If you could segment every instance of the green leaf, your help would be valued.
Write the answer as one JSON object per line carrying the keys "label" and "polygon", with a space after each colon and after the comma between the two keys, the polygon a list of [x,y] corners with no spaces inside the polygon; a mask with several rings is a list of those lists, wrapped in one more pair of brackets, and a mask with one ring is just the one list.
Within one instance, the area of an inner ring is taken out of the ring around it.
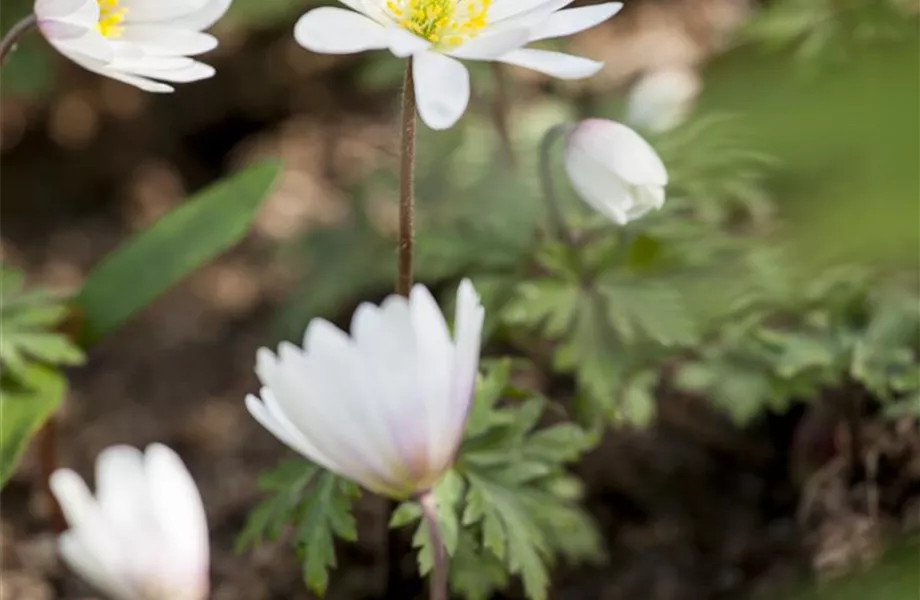
{"label": "green leaf", "polygon": [[4,387],[0,387],[0,412],[3,416],[0,420],[0,488],[7,482],[28,442],[60,405],[66,391],[66,379],[53,370],[39,365],[29,365],[22,374],[24,387],[17,391],[12,391]]}
{"label": "green leaf", "polygon": [[343,486],[343,482],[329,472],[323,471],[319,475],[300,508],[300,522],[295,534],[295,543],[299,549],[303,562],[303,576],[308,589],[319,595],[323,595],[328,587],[328,570],[337,566],[333,535],[347,541],[354,541],[357,537],[356,523],[350,513],[351,499],[356,494],[347,486]]}
{"label": "green leaf", "polygon": [[351,513],[352,504],[360,494],[357,486],[328,472],[305,460],[283,462],[275,469],[263,475],[259,482],[260,488],[274,494],[253,510],[237,540],[236,547],[238,552],[258,545],[267,540],[277,540],[288,525],[294,528],[293,544],[303,563],[303,577],[308,588],[318,595],[323,595],[328,587],[329,577],[328,570],[336,566],[335,537],[349,542],[357,539],[356,523]]}
{"label": "green leaf", "polygon": [[240,240],[244,235],[280,170],[279,163],[271,162],[252,167],[203,191],[107,256],[88,276],[76,300],[83,317],[81,343],[92,343],[116,329],[179,281]]}

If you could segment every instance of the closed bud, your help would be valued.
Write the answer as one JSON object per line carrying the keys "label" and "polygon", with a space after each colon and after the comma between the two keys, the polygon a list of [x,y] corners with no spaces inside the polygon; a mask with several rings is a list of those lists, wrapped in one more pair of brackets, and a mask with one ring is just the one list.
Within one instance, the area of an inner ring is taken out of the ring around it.
{"label": "closed bud", "polygon": [[663,206],[668,177],[664,164],[651,146],[633,130],[617,122],[601,119],[588,119],[573,127],[567,135],[565,153],[565,169],[576,191],[590,206],[619,225],[623,225]]}

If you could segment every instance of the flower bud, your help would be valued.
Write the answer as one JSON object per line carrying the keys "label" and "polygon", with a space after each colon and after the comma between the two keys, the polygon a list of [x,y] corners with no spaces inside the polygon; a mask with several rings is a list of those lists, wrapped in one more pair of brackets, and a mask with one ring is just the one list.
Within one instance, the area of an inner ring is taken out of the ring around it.
{"label": "flower bud", "polygon": [[623,225],[663,206],[668,176],[663,163],[652,147],[633,130],[617,122],[601,119],[588,119],[575,126],[567,135],[565,153],[565,169],[576,191],[589,205],[619,225]]}
{"label": "flower bud", "polygon": [[629,124],[638,128],[654,132],[664,132],[677,126],[685,120],[700,89],[700,80],[697,74],[689,69],[662,69],[650,73],[641,78],[632,88],[629,97],[626,120]]}
{"label": "flower bud", "polygon": [[51,475],[51,488],[65,516],[70,528],[59,537],[59,548],[62,557],[72,570],[113,600],[206,600],[209,588],[209,550],[207,524],[201,498],[193,480],[180,459],[171,449],[159,444],[148,446],[145,454],[130,446],[113,446],[100,453],[96,463],[96,497],[92,495],[81,477],[70,469],[59,469]]}

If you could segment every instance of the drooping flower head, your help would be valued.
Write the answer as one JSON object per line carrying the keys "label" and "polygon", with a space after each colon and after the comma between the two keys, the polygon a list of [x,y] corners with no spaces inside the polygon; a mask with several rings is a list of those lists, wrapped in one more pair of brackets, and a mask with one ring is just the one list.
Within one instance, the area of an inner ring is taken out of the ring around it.
{"label": "drooping flower head", "polygon": [[179,457],[171,449],[159,444],[148,446],[145,454],[130,446],[113,446],[101,452],[96,461],[96,495],[95,499],[80,476],[68,469],[59,469],[51,475],[51,488],[65,515],[69,528],[59,539],[60,553],[71,569],[114,600],[206,600],[209,590],[209,549],[206,516],[196,485]]}
{"label": "drooping flower head", "polygon": [[394,294],[378,306],[363,303],[353,315],[350,336],[323,319],[313,319],[305,332],[303,348],[282,342],[277,355],[264,348],[258,352],[256,372],[263,385],[259,398],[251,395],[245,401],[254,418],[289,447],[331,471],[356,482],[373,492],[402,500],[429,491],[450,467],[461,439],[477,373],[484,310],[471,283],[465,280],[458,289],[453,338],[434,298],[423,285],[415,285],[408,299]]}
{"label": "drooping flower head", "polygon": [[623,225],[663,206],[668,176],[664,165],[655,151],[645,140],[629,127],[613,121],[602,119],[587,119],[571,129],[566,137],[565,158],[566,171],[576,191],[590,206],[619,225]]}
{"label": "drooping flower head", "polygon": [[229,7],[231,0],[36,0],[34,10],[40,29],[47,40],[66,57],[90,71],[133,85],[150,92],[171,92],[173,88],[165,82],[182,83],[208,78],[214,74],[214,69],[189,57],[211,50],[218,45],[216,38],[203,32],[221,17]]}
{"label": "drooping flower head", "polygon": [[563,10],[573,0],[339,0],[351,10],[334,7],[320,7],[307,12],[296,24],[295,37],[304,48],[321,53],[344,54],[376,49],[388,49],[396,56],[413,58],[414,87],[421,119],[432,129],[448,129],[463,115],[470,98],[469,72],[457,59],[496,61],[533,69],[559,78],[574,79],[592,76],[602,67],[602,63],[558,52],[524,48],[530,42],[570,35],[597,25],[616,14],[623,4],[616,2]]}

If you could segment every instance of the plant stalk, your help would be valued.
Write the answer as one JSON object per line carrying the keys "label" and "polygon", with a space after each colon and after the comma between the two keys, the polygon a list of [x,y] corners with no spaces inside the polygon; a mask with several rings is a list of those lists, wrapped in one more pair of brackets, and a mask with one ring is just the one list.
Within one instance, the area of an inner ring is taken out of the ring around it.
{"label": "plant stalk", "polygon": [[433,567],[430,585],[430,600],[447,600],[448,595],[447,566],[445,549],[441,535],[437,517],[437,507],[432,491],[421,496],[419,500],[424,521],[427,526],[433,554]]}
{"label": "plant stalk", "polygon": [[544,199],[546,203],[550,224],[559,240],[571,248],[576,248],[576,238],[566,222],[562,208],[555,190],[552,171],[552,148],[558,138],[564,137],[574,126],[568,123],[562,123],[554,126],[548,130],[541,140],[539,155],[539,162],[540,180]]}
{"label": "plant stalk", "polygon": [[510,169],[517,169],[517,160],[514,152],[508,119],[509,109],[507,89],[507,80],[502,65],[497,62],[491,62],[494,84],[494,90],[492,108],[492,117],[506,163]]}
{"label": "plant stalk", "polygon": [[396,292],[404,296],[408,296],[413,282],[414,212],[414,173],[417,111],[414,87],[412,58],[408,58],[403,82],[402,101],[401,130],[400,190],[398,242],[398,271]]}
{"label": "plant stalk", "polygon": [[5,36],[0,40],[0,67],[3,64],[8,54],[12,51],[19,40],[23,35],[33,28],[37,26],[37,18],[32,12],[29,15],[12,26]]}

